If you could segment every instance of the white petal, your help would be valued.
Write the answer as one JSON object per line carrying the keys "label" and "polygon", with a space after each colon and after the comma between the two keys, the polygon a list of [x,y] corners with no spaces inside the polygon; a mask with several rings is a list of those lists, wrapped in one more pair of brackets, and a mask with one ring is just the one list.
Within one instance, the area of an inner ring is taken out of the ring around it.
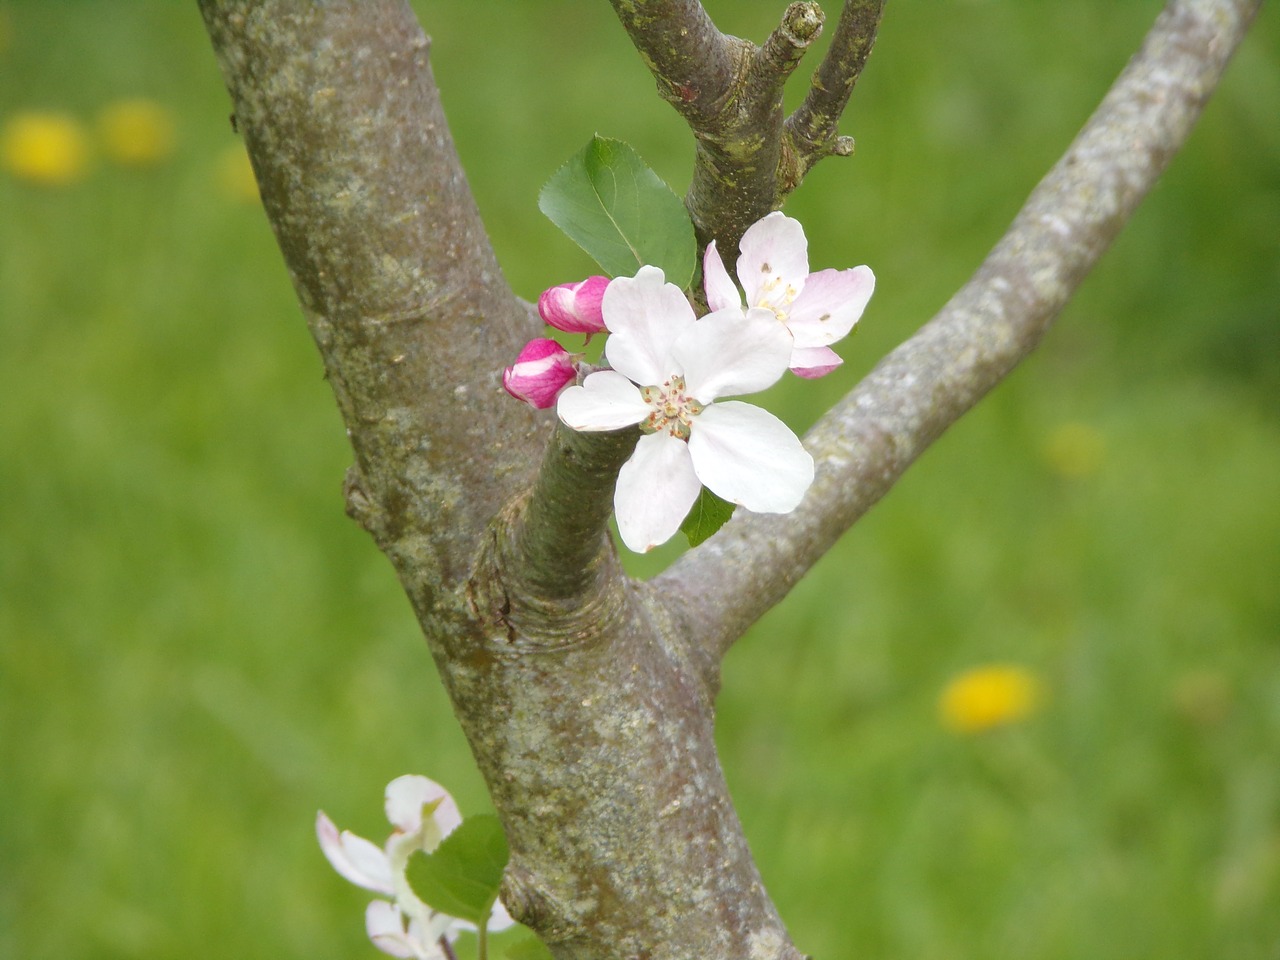
{"label": "white petal", "polygon": [[385,794],[385,809],[388,820],[400,831],[407,834],[417,833],[424,825],[423,808],[428,804],[435,804],[432,816],[434,828],[426,833],[438,833],[440,837],[447,835],[461,823],[461,816],[455,801],[444,787],[424,776],[416,775],[405,775],[395,779],[388,784]]}
{"label": "white petal", "polygon": [[316,828],[317,836],[323,853],[335,870],[347,880],[361,887],[378,893],[389,894],[393,892],[391,872],[389,862],[384,852],[371,842],[348,831],[339,832],[334,824],[322,811],[317,814]]}
{"label": "white petal", "polygon": [[786,323],[795,337],[798,346],[809,347],[829,345],[845,337],[861,316],[874,290],[875,278],[869,267],[861,266],[847,270],[839,271],[832,269],[824,270],[809,276],[801,293],[792,305]]}
{"label": "white petal", "polygon": [[743,314],[739,309],[710,314],[700,320],[679,338],[673,348],[673,355],[684,371],[686,390],[704,404],[719,397],[757,392],[771,386],[786,372],[792,352],[793,339],[787,329],[770,310],[752,309]]}
{"label": "white petal", "polygon": [[[425,908],[425,912],[430,918],[425,924],[418,918],[411,919],[408,927],[410,939],[431,956],[444,956],[439,946],[440,937],[444,937],[451,942],[457,939],[458,933],[457,929],[464,924],[459,919]],[[466,925],[474,932],[474,925]]]}
{"label": "white petal", "polygon": [[783,288],[788,284],[800,291],[808,274],[807,240],[800,222],[779,212],[773,212],[746,229],[740,245],[741,255],[737,263],[737,275],[747,296],[747,306],[759,306],[770,297],[761,293],[762,286],[776,280]]}
{"label": "white petal", "polygon": [[[513,926],[515,922],[499,899],[495,901],[488,921],[487,928],[490,932],[500,932]],[[452,918],[451,927],[468,932],[474,932],[478,929],[476,925],[461,919]],[[457,935],[450,932],[450,939]]]}
{"label": "white petal", "polygon": [[693,422],[689,450],[698,478],[717,495],[755,512],[770,513],[788,513],[799,504],[813,479],[813,460],[789,428],[769,412],[735,400],[708,406]]}
{"label": "white petal", "polygon": [[638,388],[625,377],[613,371],[600,371],[587,376],[582,386],[570,386],[561,393],[557,403],[557,413],[565,424],[578,431],[602,431],[615,430],[638,423],[647,415],[649,409]]}
{"label": "white petal", "polygon": [[492,912],[488,922],[488,930],[491,932],[499,932],[507,929],[514,925],[516,921],[511,916],[500,899],[494,903]]}
{"label": "white petal", "polygon": [[707,247],[704,256],[703,273],[704,285],[708,306],[712,312],[742,307],[741,296],[734,282],[729,275],[717,250],[714,239]]}
{"label": "white petal", "polygon": [[694,312],[680,289],[673,284],[664,282],[664,273],[656,267],[643,266],[634,278],[616,277],[608,286],[601,304],[605,323],[611,335],[606,343],[605,355],[614,369],[640,385],[657,384],[673,372],[668,363],[669,348],[679,334],[695,322]]}
{"label": "white petal", "polygon": [[634,552],[645,552],[665,542],[675,534],[699,494],[701,484],[694,472],[687,443],[661,432],[641,437],[633,454],[620,471],[615,492],[615,512],[621,539]]}
{"label": "white petal", "polygon": [[403,915],[395,905],[386,901],[378,900],[370,903],[366,910],[366,932],[373,944],[383,952],[396,957],[423,960],[428,956],[417,942],[405,931]]}

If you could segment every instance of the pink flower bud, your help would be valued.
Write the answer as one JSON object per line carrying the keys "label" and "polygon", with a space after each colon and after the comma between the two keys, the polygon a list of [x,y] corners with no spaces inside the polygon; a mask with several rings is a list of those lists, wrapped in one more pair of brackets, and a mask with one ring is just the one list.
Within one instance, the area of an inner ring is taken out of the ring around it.
{"label": "pink flower bud", "polygon": [[545,290],[539,298],[538,305],[539,314],[545,323],[564,332],[592,334],[606,332],[601,307],[603,296],[610,280],[603,276],[593,276],[577,283],[562,284]]}
{"label": "pink flower bud", "polygon": [[515,363],[504,370],[502,378],[504,388],[510,395],[539,409],[546,409],[553,405],[559,392],[576,377],[576,357],[551,339],[540,338],[531,341],[523,348]]}

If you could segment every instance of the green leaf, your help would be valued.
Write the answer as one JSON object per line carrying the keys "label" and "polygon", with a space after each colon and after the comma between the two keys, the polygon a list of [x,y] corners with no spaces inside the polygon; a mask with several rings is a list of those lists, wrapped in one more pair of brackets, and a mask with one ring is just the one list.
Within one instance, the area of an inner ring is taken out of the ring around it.
{"label": "green leaf", "polygon": [[406,870],[406,877],[415,894],[433,910],[466,920],[479,926],[484,924],[497,897],[504,869],[509,858],[509,849],[500,823],[495,816],[485,814],[467,818],[430,853],[418,852],[410,857]]}
{"label": "green leaf", "polygon": [[551,960],[552,954],[542,941],[533,936],[518,942],[506,950],[505,954],[508,960]]}
{"label": "green leaf", "polygon": [[684,204],[627,143],[596,137],[562,166],[542,189],[539,198],[539,209],[598,262],[609,276],[632,276],[645,264],[661,267],[668,281],[686,289],[692,277],[697,249],[692,225]]}
{"label": "green leaf", "polygon": [[737,506],[717,496],[704,486],[680,528],[686,536],[691,546],[697,546],[714,534],[729,520]]}

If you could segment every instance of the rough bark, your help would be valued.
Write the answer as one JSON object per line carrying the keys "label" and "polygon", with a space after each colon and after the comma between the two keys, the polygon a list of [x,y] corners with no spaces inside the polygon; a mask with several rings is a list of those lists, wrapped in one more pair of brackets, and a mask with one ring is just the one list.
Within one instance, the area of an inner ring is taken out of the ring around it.
{"label": "rough bark", "polygon": [[[636,435],[575,435],[505,397],[498,375],[538,326],[501,277],[451,143],[428,61],[428,43],[403,0],[201,0],[200,5],[257,172],[267,209],[356,453],[347,486],[349,508],[390,557],[408,593],[507,833],[513,854],[503,897],[514,915],[541,933],[557,958],[799,959],[755,871],[713,747],[713,701],[720,654],[890,485],[918,453],[1025,355],[1182,140],[1258,4],[1256,0],[1177,0],[1161,18],[1142,53],[971,284],[921,334],[893,354],[809,435],[820,473],[800,512],[785,518],[740,518],[652,585],[633,584],[622,575],[605,529],[613,480]],[[819,87],[788,132],[778,98],[782,83],[822,22],[813,3],[793,3],[762,48],[719,34],[696,0],[614,0],[615,9],[670,100],[694,125],[705,190],[689,200],[703,238],[735,245],[743,227],[781,201],[786,137],[802,134],[814,158],[835,143],[835,122],[865,57],[881,5],[848,2]]]}

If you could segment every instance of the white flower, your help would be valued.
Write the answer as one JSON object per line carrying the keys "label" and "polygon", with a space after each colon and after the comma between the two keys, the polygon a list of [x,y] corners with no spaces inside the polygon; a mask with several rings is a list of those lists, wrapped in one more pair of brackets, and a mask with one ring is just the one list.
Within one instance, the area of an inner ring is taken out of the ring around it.
{"label": "white flower", "polygon": [[792,353],[792,337],[771,311],[736,307],[697,319],[682,292],[657,268],[645,265],[634,278],[618,277],[610,283],[603,300],[604,321],[610,333],[604,352],[613,369],[590,374],[581,386],[570,386],[560,396],[556,409],[562,421],[575,430],[604,431],[639,424],[644,434],[619,474],[613,503],[622,540],[631,549],[642,553],[666,541],[678,530],[703,485],[721,497],[756,512],[787,513],[798,505],[813,478],[813,460],[783,422],[759,407],[736,401],[712,403],[722,397],[767,389],[784,374]]}
{"label": "white flower", "polygon": [[[406,775],[393,780],[385,790],[385,811],[394,828],[383,849],[349,831],[340,831],[322,811],[317,814],[316,832],[323,853],[338,873],[354,884],[393,899],[372,901],[366,911],[366,930],[375,946],[393,956],[415,960],[443,960],[447,957],[440,945],[441,938],[454,939],[458,930],[475,928],[464,921],[433,911],[414,894],[404,874],[410,857],[417,851],[431,852],[462,820],[455,802],[444,788],[424,776]],[[505,929],[514,923],[500,901],[496,902],[487,927],[492,931]]]}
{"label": "white flower", "polygon": [[[875,278],[869,267],[861,266],[845,270],[828,269],[810,275],[808,266],[807,243],[801,223],[774,211],[748,228],[742,238],[735,272],[746,296],[746,306],[771,310],[787,327],[795,339],[789,366],[795,374],[812,379],[830,372],[843,361],[829,346],[846,336],[860,318],[874,290]],[[714,311],[743,307],[741,297],[712,241],[704,255],[704,283],[709,307]]]}

